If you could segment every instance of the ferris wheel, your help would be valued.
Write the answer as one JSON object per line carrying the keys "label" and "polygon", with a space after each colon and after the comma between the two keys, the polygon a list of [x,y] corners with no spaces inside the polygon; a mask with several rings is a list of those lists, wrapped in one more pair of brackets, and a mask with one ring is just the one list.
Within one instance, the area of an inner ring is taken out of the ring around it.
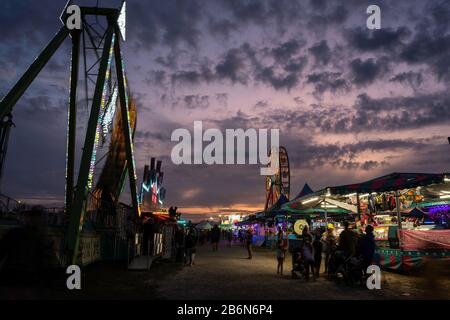
{"label": "ferris wheel", "polygon": [[289,200],[290,184],[290,171],[289,160],[286,148],[284,147],[279,147],[278,156],[274,149],[271,150],[270,160],[269,167],[273,162],[277,168],[273,175],[266,176],[266,197],[265,210],[271,207],[275,204],[282,194]]}

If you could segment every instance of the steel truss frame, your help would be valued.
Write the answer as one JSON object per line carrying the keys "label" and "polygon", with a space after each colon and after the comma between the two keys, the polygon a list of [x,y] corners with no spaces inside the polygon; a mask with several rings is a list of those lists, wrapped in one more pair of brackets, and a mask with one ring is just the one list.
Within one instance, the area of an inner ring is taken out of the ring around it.
{"label": "steel truss frame", "polygon": [[[103,46],[98,62],[99,66],[93,94],[89,117],[76,187],[74,187],[74,173],[76,130],[76,120],[77,102],[76,102],[79,67],[81,30],[70,30],[64,25],[41,52],[13,87],[0,102],[0,119],[11,113],[17,102],[50,59],[61,45],[66,38],[70,34],[72,41],[72,53],[68,117],[67,157],[66,170],[66,209],[70,218],[66,238],[66,252],[71,264],[76,264],[79,257],[79,243],[85,215],[87,198],[90,190],[89,180],[93,155],[95,160],[96,145],[99,117],[104,106],[103,91],[108,74],[110,61],[114,57],[118,87],[121,115],[124,120],[123,131],[126,143],[127,163],[133,210],[136,216],[140,216],[140,210],[137,193],[136,180],[136,173],[134,159],[132,138],[128,108],[128,96],[126,78],[120,46],[120,30],[117,22],[120,12],[117,8],[80,7],[83,20],[86,15],[103,16],[107,18],[108,26],[101,42]],[[82,28],[87,28],[84,23]],[[94,46],[97,52],[99,48]]]}

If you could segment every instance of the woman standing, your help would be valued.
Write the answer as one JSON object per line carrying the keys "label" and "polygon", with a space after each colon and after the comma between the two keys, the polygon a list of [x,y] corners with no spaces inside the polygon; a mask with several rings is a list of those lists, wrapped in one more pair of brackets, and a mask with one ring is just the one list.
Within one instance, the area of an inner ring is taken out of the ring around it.
{"label": "woman standing", "polygon": [[316,277],[319,277],[321,264],[322,258],[322,254],[323,244],[321,240],[322,234],[322,233],[319,227],[315,231],[315,235],[313,243],[314,253],[314,263],[315,273]]}
{"label": "woman standing", "polygon": [[286,244],[284,240],[280,239],[278,240],[277,241],[277,249],[276,249],[278,265],[277,266],[277,274],[282,275],[283,275],[283,264],[285,259],[286,249]]}

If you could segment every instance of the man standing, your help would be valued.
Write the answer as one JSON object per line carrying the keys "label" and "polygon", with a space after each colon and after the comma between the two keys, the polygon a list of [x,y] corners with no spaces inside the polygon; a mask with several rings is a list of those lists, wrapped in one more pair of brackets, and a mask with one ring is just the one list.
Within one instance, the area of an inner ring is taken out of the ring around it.
{"label": "man standing", "polygon": [[217,251],[218,249],[218,244],[220,240],[220,237],[221,233],[219,228],[217,224],[215,224],[211,231],[211,237],[212,247],[213,251]]}
{"label": "man standing", "polygon": [[248,259],[252,259],[252,250],[253,234],[253,230],[250,228],[249,228],[246,233],[246,245],[248,253]]}
{"label": "man standing", "polygon": [[349,229],[349,223],[348,221],[344,221],[344,229],[339,236],[339,249],[343,251],[345,255],[346,258],[351,257],[355,254],[356,244],[357,240],[355,232]]}
{"label": "man standing", "polygon": [[323,246],[323,250],[325,254],[324,260],[325,264],[325,273],[328,273],[328,269],[331,256],[335,249],[336,242],[336,238],[334,234],[334,225],[332,224],[328,224],[327,227],[327,231],[323,234],[322,238]]}
{"label": "man standing", "polygon": [[375,252],[376,247],[374,234],[373,233],[374,228],[370,225],[367,225],[366,229],[365,230],[365,234],[361,240],[360,247],[360,252],[363,258],[363,268],[364,272],[366,271],[368,266],[372,264],[372,262]]}

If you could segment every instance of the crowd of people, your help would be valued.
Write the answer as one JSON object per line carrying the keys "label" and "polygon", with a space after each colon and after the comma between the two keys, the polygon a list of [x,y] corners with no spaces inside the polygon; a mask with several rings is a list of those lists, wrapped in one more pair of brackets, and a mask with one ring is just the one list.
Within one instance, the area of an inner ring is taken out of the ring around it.
{"label": "crowd of people", "polygon": [[[371,264],[375,253],[375,239],[372,225],[366,225],[364,233],[360,233],[350,228],[350,223],[344,220],[344,230],[337,236],[336,236],[333,224],[328,224],[325,231],[321,228],[317,228],[311,232],[308,226],[304,227],[300,236],[301,244],[298,248],[292,248],[293,256],[293,270],[295,264],[300,260],[304,268],[305,278],[309,279],[311,274],[314,280],[319,277],[322,265],[324,266],[323,273],[329,275],[336,272],[337,262],[336,256],[341,256],[340,261],[347,261],[352,258],[357,258],[361,263],[361,269],[364,270]],[[284,261],[284,255],[280,251],[286,252],[287,247],[287,243],[281,240],[284,236],[280,235],[277,244],[277,254],[278,264],[277,273],[282,273],[282,264],[281,257]],[[281,272],[279,271],[280,267],[281,262]],[[283,234],[280,228],[280,234]]]}
{"label": "crowd of people", "polygon": [[[344,230],[337,236],[333,224],[328,224],[326,228],[320,227],[310,230],[308,224],[302,228],[302,235],[297,235],[299,246],[291,248],[285,232],[279,226],[275,238],[275,245],[277,264],[277,275],[283,275],[286,256],[289,251],[292,255],[292,273],[297,265],[301,263],[305,279],[316,279],[322,273],[328,276],[336,272],[338,261],[337,256],[341,257],[341,261],[347,261],[351,258],[357,258],[360,263],[360,269],[365,270],[371,264],[375,253],[375,239],[372,225],[366,225],[364,233],[352,227],[348,221],[343,222]],[[215,224],[211,230],[198,230],[193,227],[182,229],[182,235],[178,240],[180,254],[185,266],[193,266],[197,245],[204,246],[207,242],[211,244],[212,252],[219,251],[219,243],[222,239],[230,246],[237,243],[247,250],[248,259],[253,259],[253,238],[254,232],[251,227],[245,229],[241,228],[233,230],[222,230]]]}
{"label": "crowd of people", "polygon": [[175,241],[177,252],[177,261],[183,262],[185,266],[193,266],[196,252],[196,246],[204,246],[208,243],[210,243],[213,251],[214,252],[219,250],[219,244],[221,240],[227,241],[228,245],[226,246],[230,247],[234,244],[239,243],[247,249],[248,259],[252,259],[253,255],[252,245],[253,241],[253,230],[249,228],[245,230],[243,229],[232,230],[220,229],[218,225],[216,224],[210,229],[199,230],[192,226],[178,229],[175,235]]}

